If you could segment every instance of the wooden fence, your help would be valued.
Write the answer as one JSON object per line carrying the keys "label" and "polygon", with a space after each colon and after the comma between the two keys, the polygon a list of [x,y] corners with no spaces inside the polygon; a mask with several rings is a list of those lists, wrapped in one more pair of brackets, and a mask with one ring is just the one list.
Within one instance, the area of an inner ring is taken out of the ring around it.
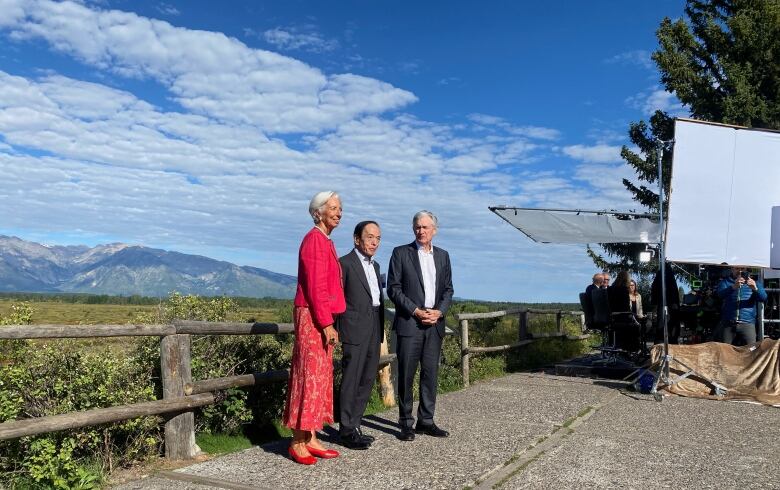
{"label": "wooden fence", "polygon": [[[195,456],[194,408],[216,403],[215,392],[234,387],[256,386],[287,380],[289,370],[281,370],[193,381],[191,371],[191,335],[239,335],[294,334],[293,324],[184,321],[175,321],[170,324],[146,325],[14,325],[0,327],[0,340],[19,339],[121,337],[154,336],[161,337],[161,372],[163,395],[161,400],[56,415],[15,420],[0,423],[0,440],[10,439],[57,431],[121,421],[143,416],[163,415],[165,419],[164,437],[165,457],[173,460],[190,459]],[[469,385],[469,359],[471,355],[506,350],[528,344],[540,338],[559,337],[575,340],[587,338],[587,335],[571,336],[563,332],[561,319],[565,315],[580,316],[584,325],[583,312],[517,309],[485,313],[466,313],[457,315],[460,325],[462,375],[464,387]],[[469,320],[501,317],[515,314],[520,316],[519,341],[510,345],[487,347],[471,347],[468,340]],[[387,407],[394,405],[394,391],[390,382],[390,366],[396,359],[396,354],[388,352],[387,342],[383,341],[380,355],[380,388],[383,401]],[[532,334],[528,332],[528,314],[552,314],[556,316],[557,333]],[[387,309],[386,317],[391,321],[395,311]],[[456,333],[448,327],[447,334]]]}
{"label": "wooden fence", "polygon": [[[564,331],[562,319],[565,315],[579,317],[581,330],[585,332],[585,324],[584,313],[580,311],[546,310],[519,308],[492,312],[478,313],[463,313],[456,315],[458,321],[460,325],[461,349],[461,371],[464,388],[469,386],[469,362],[472,355],[477,355],[489,352],[499,352],[524,346],[542,338],[563,338],[569,340],[581,340],[589,338],[588,334],[576,335],[569,335]],[[504,317],[511,315],[519,315],[518,342],[506,345],[479,347],[469,345],[469,320],[490,319]],[[529,318],[530,314],[545,315],[555,315],[556,325],[556,331],[543,333],[529,333]]]}
{"label": "wooden fence", "polygon": [[[0,339],[33,339],[156,336],[161,337],[161,373],[164,399],[140,403],[4,422],[0,424],[0,440],[10,439],[125,420],[142,416],[165,415],[164,444],[166,457],[173,460],[194,458],[196,451],[193,409],[216,403],[215,391],[236,387],[254,386],[287,380],[288,370],[282,370],[193,381],[191,373],[191,335],[231,335],[294,334],[293,324],[175,321],[171,324],[155,325],[16,325],[0,327]],[[383,342],[380,360],[380,374],[386,374],[387,383],[381,383],[383,401],[394,400],[393,385],[389,385],[389,364],[395,360],[395,354],[387,354],[387,343]]]}

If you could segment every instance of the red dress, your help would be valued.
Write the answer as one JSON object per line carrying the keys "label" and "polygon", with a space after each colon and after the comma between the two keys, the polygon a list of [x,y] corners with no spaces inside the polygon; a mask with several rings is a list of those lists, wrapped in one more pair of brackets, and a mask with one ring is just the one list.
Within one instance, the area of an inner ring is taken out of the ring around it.
{"label": "red dress", "polygon": [[333,346],[325,344],[322,330],[335,322],[334,315],[344,312],[346,308],[341,279],[341,268],[335,248],[331,240],[315,227],[303,239],[299,253],[298,285],[294,305],[295,338],[283,422],[289,428],[301,430],[319,430],[326,424],[333,424],[333,382],[332,359]]}

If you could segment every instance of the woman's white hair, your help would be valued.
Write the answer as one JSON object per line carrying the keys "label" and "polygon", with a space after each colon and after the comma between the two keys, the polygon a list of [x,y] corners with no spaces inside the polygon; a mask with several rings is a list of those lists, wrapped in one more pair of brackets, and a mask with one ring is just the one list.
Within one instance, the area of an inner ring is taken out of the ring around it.
{"label": "woman's white hair", "polygon": [[412,225],[415,226],[420,218],[426,216],[432,220],[434,228],[438,230],[438,218],[431,212],[426,210],[422,210],[417,212],[414,216],[412,221]]}
{"label": "woman's white hair", "polygon": [[323,191],[314,195],[309,204],[309,212],[315,224],[320,223],[320,218],[319,214],[323,209],[325,205],[331,198],[336,197],[340,202],[340,197],[336,191]]}

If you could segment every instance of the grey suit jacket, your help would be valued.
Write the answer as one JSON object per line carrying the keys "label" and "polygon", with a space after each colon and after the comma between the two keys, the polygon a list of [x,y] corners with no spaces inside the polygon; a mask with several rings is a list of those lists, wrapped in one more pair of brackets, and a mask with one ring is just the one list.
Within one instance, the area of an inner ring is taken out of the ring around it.
{"label": "grey suit jacket", "polygon": [[372,310],[372,299],[367,277],[359,258],[354,250],[339,259],[342,267],[342,275],[346,304],[346,310],[337,320],[337,327],[340,341],[349,344],[360,344],[369,340],[370,328],[379,328],[379,334],[377,338],[382,339],[381,330],[384,325],[384,297],[380,282],[380,273],[379,264],[374,260],[374,265],[380,293],[380,316],[378,324],[370,325],[368,320],[374,318]]}
{"label": "grey suit jacket", "polygon": [[[388,272],[387,287],[388,296],[396,306],[396,311],[393,327],[400,336],[413,336],[426,327],[413,316],[415,308],[424,308],[425,294],[423,284],[422,271],[418,255],[416,241],[409,244],[397,247],[393,250]],[[447,251],[434,246],[433,251],[436,270],[436,294],[434,308],[442,312],[442,316],[435,326],[440,336],[445,336],[445,323],[444,318],[451,304],[453,294],[452,275],[450,259]]]}

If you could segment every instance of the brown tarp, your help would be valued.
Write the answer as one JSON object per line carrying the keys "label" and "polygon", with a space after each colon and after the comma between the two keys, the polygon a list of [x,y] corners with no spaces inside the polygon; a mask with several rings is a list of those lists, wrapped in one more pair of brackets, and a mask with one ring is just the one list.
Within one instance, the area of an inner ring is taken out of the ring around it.
{"label": "brown tarp", "polygon": [[[766,339],[750,346],[737,347],[726,344],[714,342],[691,345],[669,345],[669,353],[674,359],[670,364],[671,379],[689,370],[675,361],[680,361],[700,375],[716,382],[729,390],[724,397],[714,396],[713,387],[700,377],[693,375],[672,386],[663,389],[678,395],[703,398],[733,400],[749,400],[768,405],[780,405],[780,341]],[[663,357],[663,345],[653,345],[650,358],[655,366]]]}

